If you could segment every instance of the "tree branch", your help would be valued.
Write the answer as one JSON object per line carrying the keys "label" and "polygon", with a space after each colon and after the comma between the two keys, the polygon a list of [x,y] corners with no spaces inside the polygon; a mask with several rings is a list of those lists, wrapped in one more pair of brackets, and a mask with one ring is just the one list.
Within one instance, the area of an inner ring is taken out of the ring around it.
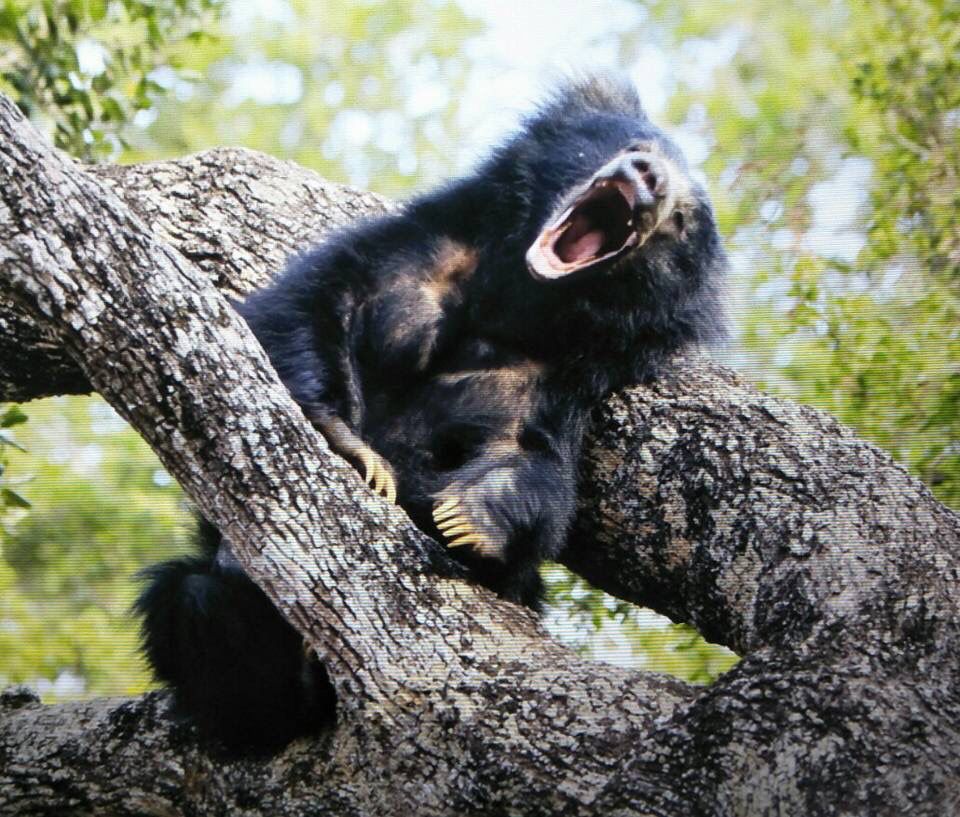
{"label": "tree branch", "polygon": [[[266,279],[302,243],[383,203],[321,181],[305,170],[245,151],[217,151],[175,162],[90,171],[52,152],[6,100],[0,100],[0,330],[0,394],[16,398],[95,388],[139,430],[202,510],[229,537],[245,567],[326,661],[341,702],[338,728],[318,742],[299,742],[272,762],[224,763],[203,754],[189,729],[169,721],[163,696],[45,707],[8,694],[0,720],[0,813],[45,813],[395,813],[416,799],[420,813],[709,814],[943,813],[960,798],[958,647],[959,521],[898,466],[822,414],[759,394],[717,365],[692,357],[680,360],[656,387],[631,389],[603,407],[585,457],[581,512],[565,562],[607,590],[688,621],[747,657],[710,689],[696,690],[666,677],[589,663],[546,639],[532,615],[456,578],[444,551],[373,494],[303,421],[243,324],[213,287],[235,296]],[[76,747],[113,747],[86,758]]]}

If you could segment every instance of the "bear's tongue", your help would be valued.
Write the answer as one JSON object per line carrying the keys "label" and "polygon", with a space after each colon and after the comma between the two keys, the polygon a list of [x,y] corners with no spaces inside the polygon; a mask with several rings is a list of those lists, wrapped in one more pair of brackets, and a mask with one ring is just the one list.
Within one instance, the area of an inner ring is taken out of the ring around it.
{"label": "bear's tongue", "polygon": [[585,261],[597,255],[603,245],[605,238],[604,232],[600,229],[595,228],[591,220],[583,215],[578,213],[573,216],[568,227],[555,245],[554,251],[559,259],[565,263],[577,263]]}

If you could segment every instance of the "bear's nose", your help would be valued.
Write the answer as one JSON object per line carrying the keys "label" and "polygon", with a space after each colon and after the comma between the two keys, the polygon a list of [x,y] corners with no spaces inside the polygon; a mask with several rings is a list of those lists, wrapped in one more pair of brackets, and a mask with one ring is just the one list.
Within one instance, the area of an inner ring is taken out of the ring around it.
{"label": "bear's nose", "polygon": [[597,180],[609,180],[628,184],[635,196],[634,208],[647,209],[655,207],[658,202],[666,197],[668,190],[668,176],[665,165],[661,159],[652,153],[643,151],[630,151],[617,157],[607,164],[597,175]]}

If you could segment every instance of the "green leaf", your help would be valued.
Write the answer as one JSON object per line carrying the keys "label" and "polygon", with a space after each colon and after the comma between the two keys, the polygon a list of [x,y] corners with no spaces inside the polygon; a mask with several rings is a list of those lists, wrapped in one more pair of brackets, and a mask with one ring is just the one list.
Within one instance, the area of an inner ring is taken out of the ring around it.
{"label": "green leaf", "polygon": [[28,509],[32,507],[30,502],[12,490],[4,487],[0,489],[0,497],[3,501],[4,506],[9,507],[14,507]]}
{"label": "green leaf", "polygon": [[6,409],[0,416],[0,428],[9,428],[24,423],[28,420],[28,416],[21,410],[19,406],[13,405]]}

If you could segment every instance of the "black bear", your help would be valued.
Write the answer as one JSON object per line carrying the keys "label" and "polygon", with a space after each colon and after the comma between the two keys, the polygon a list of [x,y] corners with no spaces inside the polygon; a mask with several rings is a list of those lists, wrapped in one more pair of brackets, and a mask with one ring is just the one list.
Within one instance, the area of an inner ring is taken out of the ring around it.
{"label": "black bear", "polygon": [[[577,463],[584,427],[596,402],[617,388],[649,379],[666,356],[685,345],[715,341],[724,334],[722,295],[725,259],[709,200],[674,143],[645,116],[633,87],[619,80],[588,78],[564,84],[474,173],[410,201],[400,212],[367,221],[342,232],[293,261],[284,274],[238,307],[296,401],[336,451],[360,466],[375,489],[398,501],[419,527],[452,547],[473,578],[512,600],[537,608],[541,592],[538,564],[561,550],[575,506]],[[138,606],[144,617],[144,650],[158,677],[174,688],[177,704],[209,734],[236,748],[273,748],[333,717],[333,694],[322,667],[305,655],[295,633],[242,571],[214,530],[206,526],[203,555],[153,567]]]}

